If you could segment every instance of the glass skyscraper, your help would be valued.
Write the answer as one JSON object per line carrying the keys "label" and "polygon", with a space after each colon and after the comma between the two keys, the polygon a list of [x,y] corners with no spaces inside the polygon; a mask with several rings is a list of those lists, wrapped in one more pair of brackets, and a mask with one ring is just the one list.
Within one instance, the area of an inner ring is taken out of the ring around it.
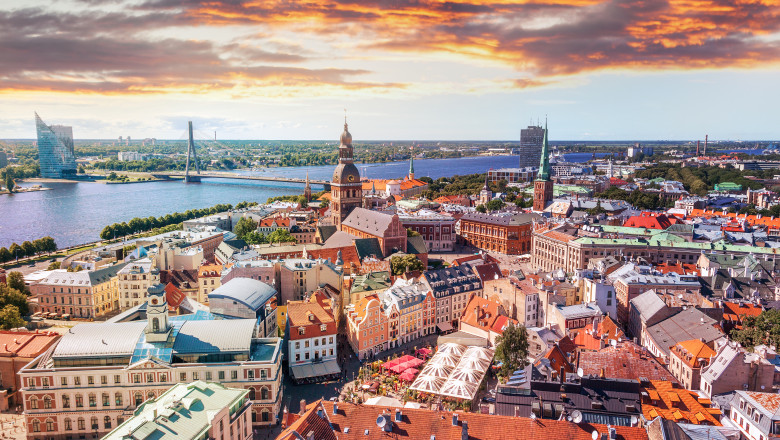
{"label": "glass skyscraper", "polygon": [[69,178],[76,176],[77,168],[75,160],[72,127],[66,126],[47,126],[35,112],[35,117],[37,133],[41,177],[48,178]]}

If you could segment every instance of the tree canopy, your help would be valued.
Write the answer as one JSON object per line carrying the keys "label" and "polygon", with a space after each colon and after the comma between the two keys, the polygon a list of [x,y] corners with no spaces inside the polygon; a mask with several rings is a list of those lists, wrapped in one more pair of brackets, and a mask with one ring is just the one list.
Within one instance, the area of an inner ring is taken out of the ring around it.
{"label": "tree canopy", "polygon": [[394,275],[402,275],[407,272],[419,270],[421,271],[425,269],[425,268],[421,260],[414,255],[392,256],[390,261],[392,273]]}
{"label": "tree canopy", "polygon": [[770,309],[764,311],[757,316],[747,316],[743,317],[742,329],[733,329],[730,334],[731,339],[742,344],[745,347],[749,349],[762,344],[780,346],[780,310]]}
{"label": "tree canopy", "polygon": [[256,230],[259,224],[250,217],[242,217],[236,224],[233,231],[239,238],[243,240],[249,233]]}
{"label": "tree canopy", "polygon": [[496,345],[495,358],[502,362],[501,372],[505,375],[508,375],[520,368],[524,368],[526,366],[528,354],[528,334],[525,326],[521,325],[515,326],[512,322],[510,325],[504,329],[503,334],[496,337]]}
{"label": "tree canopy", "polygon": [[6,283],[9,288],[17,290],[21,292],[29,295],[29,288],[25,285],[24,277],[22,273],[17,271],[12,271],[7,274],[7,278]]}
{"label": "tree canopy", "polygon": [[22,318],[22,314],[16,306],[12,305],[7,305],[0,310],[0,329],[5,330],[9,330],[15,328],[22,327],[26,325],[26,321]]}

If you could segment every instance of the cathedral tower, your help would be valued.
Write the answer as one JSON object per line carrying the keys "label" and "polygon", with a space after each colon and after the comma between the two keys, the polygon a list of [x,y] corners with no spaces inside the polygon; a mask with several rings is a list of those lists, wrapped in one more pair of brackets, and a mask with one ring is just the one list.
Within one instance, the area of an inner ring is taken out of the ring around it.
{"label": "cathedral tower", "polygon": [[344,130],[340,138],[339,155],[339,163],[335,169],[331,185],[331,203],[332,221],[333,223],[340,231],[342,223],[353,209],[363,205],[362,185],[358,169],[353,162],[352,136],[349,132],[347,123],[345,118]]}

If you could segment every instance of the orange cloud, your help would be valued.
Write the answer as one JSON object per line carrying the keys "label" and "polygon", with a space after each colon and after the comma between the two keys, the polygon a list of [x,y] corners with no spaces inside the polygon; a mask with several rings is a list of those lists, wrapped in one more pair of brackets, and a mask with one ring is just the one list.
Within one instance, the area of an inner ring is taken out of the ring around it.
{"label": "orange cloud", "polygon": [[[335,68],[340,58],[389,52],[446,53],[469,59],[497,61],[515,69],[525,78],[511,81],[514,87],[535,87],[549,83],[549,77],[618,68],[640,70],[673,68],[754,67],[775,64],[780,57],[780,42],[770,36],[780,31],[780,0],[529,0],[525,1],[435,0],[152,0],[126,5],[127,13],[94,11],[96,0],[84,0],[85,9],[64,13],[35,8],[0,12],[0,90],[71,90],[100,93],[161,93],[175,91],[233,90],[256,87],[281,87],[304,92],[306,86],[325,86],[346,89],[389,89],[409,86],[390,82],[359,81],[374,73],[363,70]],[[175,37],[177,29],[223,28],[237,25],[254,28],[265,36],[284,31],[303,35],[328,47],[336,36],[353,44],[334,53],[316,54],[271,46],[261,40],[220,43],[215,40],[194,41]],[[162,41],[152,39],[147,32],[169,30],[170,37]],[[322,60],[332,60],[331,68],[322,68]]]}

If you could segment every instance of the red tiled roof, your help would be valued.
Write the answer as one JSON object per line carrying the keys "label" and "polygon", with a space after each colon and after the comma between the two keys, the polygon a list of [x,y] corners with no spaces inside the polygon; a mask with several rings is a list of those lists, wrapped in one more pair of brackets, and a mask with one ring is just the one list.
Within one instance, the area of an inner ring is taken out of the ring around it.
{"label": "red tiled roof", "polygon": [[307,250],[308,257],[311,259],[321,258],[325,260],[328,260],[334,263],[338,260],[338,252],[341,251],[341,256],[344,267],[353,264],[356,266],[360,266],[360,258],[354,245],[349,246],[334,248],[323,248],[312,250]]}
{"label": "red tiled roof", "polygon": [[482,254],[480,255],[471,255],[463,257],[458,258],[452,261],[452,265],[455,266],[477,261],[481,261],[481,264],[490,263],[498,263],[499,261],[495,258],[487,254]]}
{"label": "red tiled roof", "polygon": [[670,226],[679,222],[679,220],[675,217],[671,217],[664,214],[661,214],[649,212],[644,212],[637,216],[632,216],[624,222],[623,226],[628,227],[634,227],[652,229],[666,229]]}
{"label": "red tiled roof", "polygon": [[705,218],[720,217],[745,220],[754,225],[762,225],[774,228],[780,228],[780,217],[762,216],[742,214],[730,213],[723,214],[722,211],[716,211],[712,210],[710,211],[699,209],[694,209],[689,216],[694,217],[701,217]]}
{"label": "red tiled roof", "polygon": [[486,264],[474,265],[473,268],[476,273],[483,282],[490,280],[498,279],[503,277],[501,270],[497,263],[488,263]]}
{"label": "red tiled roof", "polygon": [[0,357],[15,357],[34,358],[38,356],[47,349],[62,336],[54,332],[34,332],[0,331]]}
{"label": "red tiled roof", "polygon": [[557,231],[551,230],[542,234],[545,236],[558,241],[567,242],[572,240],[576,238],[575,236]]}
{"label": "red tiled roof", "polygon": [[271,227],[275,223],[279,227],[284,227],[286,228],[290,226],[290,219],[287,217],[271,217],[267,218],[261,219],[258,226],[261,227]]}
{"label": "red tiled roof", "polygon": [[696,264],[692,263],[673,263],[665,262],[656,265],[655,268],[660,272],[664,274],[672,273],[676,273],[682,275],[694,274],[698,274],[698,269]]}
{"label": "red tiled roof", "polygon": [[[473,413],[438,411],[423,409],[401,408],[401,422],[395,422],[395,408],[370,405],[360,405],[342,402],[321,401],[315,405],[307,408],[307,413],[277,437],[277,440],[297,439],[298,435],[305,439],[309,431],[313,432],[315,440],[326,439],[357,440],[384,438],[402,439],[427,440],[435,436],[436,440],[462,440],[464,427],[470,440],[505,440],[521,438],[527,440],[591,440],[593,431],[607,432],[607,425],[583,423],[579,424],[566,421],[550,420],[539,421],[526,418]],[[648,440],[645,428],[635,427],[614,426],[618,440]],[[392,424],[392,432],[383,432],[376,424],[377,419],[384,414],[388,415]],[[322,411],[323,418],[317,415],[318,409]],[[453,415],[459,417],[453,425]],[[325,427],[332,426],[329,432],[325,432]],[[334,415],[334,404],[338,408]]]}
{"label": "red tiled roof", "polygon": [[578,367],[583,369],[584,374],[600,375],[603,368],[605,377],[638,380],[641,376],[653,380],[665,380],[677,382],[675,378],[657,361],[640,347],[632,342],[624,341],[615,347],[609,346],[596,352],[583,351],[578,354]]}
{"label": "red tiled roof", "polygon": [[[210,265],[206,264],[200,266],[198,270],[198,277],[211,277],[209,276],[217,277],[221,276],[222,269],[232,266],[231,264],[225,266],[217,264]],[[214,275],[211,274],[213,271]]]}
{"label": "red tiled roof", "polygon": [[550,361],[550,365],[555,372],[559,372],[561,367],[564,367],[566,373],[574,373],[574,368],[568,360],[564,351],[560,348],[558,344],[555,344],[549,348],[542,356]]}

